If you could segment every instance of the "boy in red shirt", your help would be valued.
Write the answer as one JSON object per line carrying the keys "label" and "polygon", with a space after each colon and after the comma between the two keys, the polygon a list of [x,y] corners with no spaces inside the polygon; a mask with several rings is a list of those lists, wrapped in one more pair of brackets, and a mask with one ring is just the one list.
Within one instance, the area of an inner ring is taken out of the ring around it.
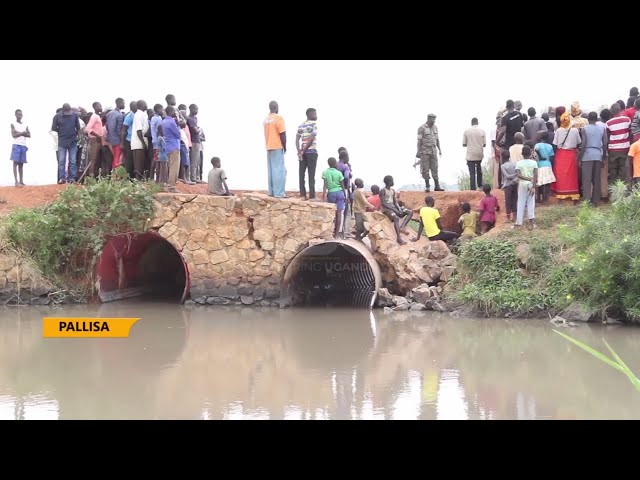
{"label": "boy in red shirt", "polygon": [[371,188],[372,195],[368,198],[368,202],[374,207],[376,211],[380,211],[381,207],[381,201],[379,196],[379,192],[380,192],[379,186],[375,185],[372,185]]}
{"label": "boy in red shirt", "polygon": [[496,219],[496,212],[500,210],[499,204],[497,198],[491,194],[491,185],[485,183],[483,189],[485,196],[480,203],[479,210],[481,226],[481,234],[485,233],[489,230],[494,227]]}

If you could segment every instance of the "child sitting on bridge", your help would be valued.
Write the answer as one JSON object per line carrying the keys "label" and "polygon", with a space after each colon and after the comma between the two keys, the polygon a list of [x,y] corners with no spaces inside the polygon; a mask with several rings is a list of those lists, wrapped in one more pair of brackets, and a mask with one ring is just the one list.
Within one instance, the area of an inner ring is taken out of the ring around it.
{"label": "child sitting on bridge", "polygon": [[420,217],[420,223],[417,235],[413,240],[414,242],[419,240],[424,229],[425,232],[430,241],[442,240],[449,244],[451,242],[459,237],[457,233],[443,230],[440,220],[440,215],[438,210],[434,208],[435,202],[432,196],[428,196],[424,198],[426,206],[421,208],[419,213]]}
{"label": "child sitting on bridge", "polygon": [[213,168],[208,175],[208,191],[210,194],[224,196],[230,196],[234,195],[229,191],[226,181],[227,177],[224,171],[221,167],[221,160],[217,157],[212,157],[211,162]]}
{"label": "child sitting on bridge", "polygon": [[[393,177],[388,175],[383,178],[385,186],[380,195],[381,199],[382,212],[393,222],[397,238],[397,242],[401,245],[406,243],[400,236],[401,231],[406,233],[406,227],[411,220],[413,215],[412,210],[407,209],[400,205],[397,199],[395,190],[391,188],[394,184]],[[403,219],[403,223],[400,225],[400,219]]]}

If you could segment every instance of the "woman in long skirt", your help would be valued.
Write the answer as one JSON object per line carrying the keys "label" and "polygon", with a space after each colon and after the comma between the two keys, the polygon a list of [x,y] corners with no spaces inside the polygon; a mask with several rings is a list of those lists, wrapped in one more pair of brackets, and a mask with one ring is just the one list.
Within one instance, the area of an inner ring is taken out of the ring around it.
{"label": "woman in long skirt", "polygon": [[568,113],[564,113],[560,118],[560,127],[556,130],[553,143],[557,148],[553,169],[556,182],[552,184],[551,188],[558,199],[567,199],[578,200],[580,197],[579,190],[577,150],[581,143],[581,138],[578,129],[571,126],[571,117]]}

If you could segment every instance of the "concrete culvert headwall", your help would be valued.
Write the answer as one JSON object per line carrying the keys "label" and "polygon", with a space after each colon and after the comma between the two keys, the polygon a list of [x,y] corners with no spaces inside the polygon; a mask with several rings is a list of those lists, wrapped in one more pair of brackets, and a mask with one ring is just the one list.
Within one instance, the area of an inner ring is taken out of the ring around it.
{"label": "concrete culvert headwall", "polygon": [[382,285],[382,278],[379,266],[368,248],[362,243],[352,240],[330,240],[307,247],[295,256],[287,267],[284,276],[282,288],[283,296],[291,306],[344,306],[370,308],[374,305],[378,290]]}
{"label": "concrete culvert headwall", "polygon": [[189,291],[189,273],[183,258],[174,246],[155,232],[151,231],[141,235],[118,235],[107,240],[97,265],[98,291],[101,302],[106,302],[141,296],[184,302]]}

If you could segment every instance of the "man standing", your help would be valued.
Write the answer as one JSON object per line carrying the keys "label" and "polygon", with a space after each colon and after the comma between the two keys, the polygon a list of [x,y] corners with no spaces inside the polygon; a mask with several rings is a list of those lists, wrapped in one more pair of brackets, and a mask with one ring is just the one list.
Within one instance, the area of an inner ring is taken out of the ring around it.
{"label": "man standing", "polygon": [[318,155],[316,143],[317,135],[317,111],[313,108],[306,109],[306,121],[298,127],[296,138],[296,148],[298,153],[299,167],[299,183],[300,197],[306,198],[305,177],[305,173],[308,168],[309,186],[309,200],[315,200],[315,172],[317,163]]}
{"label": "man standing", "polygon": [[143,100],[139,100],[137,103],[137,110],[133,118],[131,144],[131,148],[133,155],[134,172],[136,180],[142,180],[144,176],[145,159],[147,155],[147,151],[148,147],[145,136],[149,127],[149,124],[147,110],[147,103]]}
{"label": "man standing", "polygon": [[483,184],[481,162],[482,162],[484,149],[486,146],[486,135],[484,131],[478,127],[478,119],[474,117],[471,121],[471,127],[464,132],[463,137],[463,147],[467,148],[467,152],[466,159],[470,177],[470,190],[482,189]]}
{"label": "man standing", "polygon": [[201,180],[200,165],[200,153],[202,149],[197,117],[198,113],[198,106],[192,103],[189,107],[190,114],[187,118],[187,124],[191,135],[190,166],[190,178],[192,182],[199,183],[205,183]]}
{"label": "man standing", "polygon": [[506,104],[507,112],[502,118],[501,125],[504,129],[499,133],[496,141],[499,145],[501,140],[505,136],[504,147],[507,150],[516,143],[514,137],[516,133],[521,132],[524,122],[521,113],[514,109],[514,104],[513,100],[507,100]]}
{"label": "man standing", "polygon": [[263,123],[268,163],[268,191],[269,195],[277,198],[286,198],[285,190],[286,176],[286,170],[284,162],[284,156],[286,152],[286,132],[284,120],[278,113],[279,107],[277,101],[271,101],[269,104],[270,113]]}
{"label": "man standing", "polygon": [[201,148],[200,153],[199,180],[202,180],[203,170],[204,148],[204,142],[206,141],[206,137],[202,128],[199,127],[200,136]]}
{"label": "man standing", "polygon": [[[51,128],[52,132],[57,132],[58,138],[58,172],[59,184],[67,182],[74,183],[77,173],[77,139],[80,128],[79,118],[77,114],[72,111],[69,104],[65,103],[62,108],[62,111],[55,115]],[[65,170],[65,165],[67,154],[69,154],[69,175]]]}
{"label": "man standing", "polygon": [[178,125],[180,128],[184,128],[187,124],[184,115],[180,112],[178,107],[176,105],[176,99],[173,94],[169,94],[165,97],[166,103],[167,101],[167,106],[173,106],[175,110],[175,114],[177,119]]}
{"label": "man standing", "polygon": [[124,118],[123,121],[123,125],[121,135],[121,142],[124,146],[125,156],[125,167],[130,178],[133,178],[133,155],[131,147],[131,142],[133,130],[132,127],[135,114],[137,111],[137,101],[132,101],[130,104],[130,110]]}
{"label": "man standing", "polygon": [[112,169],[115,169],[123,163],[122,139],[121,137],[122,127],[124,119],[124,115],[122,112],[125,106],[125,101],[121,98],[117,98],[115,101],[116,107],[107,114],[106,126],[107,130],[107,141],[113,155]]}
{"label": "man standing", "polygon": [[178,172],[180,168],[180,133],[181,131],[177,124],[176,119],[177,111],[175,107],[168,105],[165,111],[165,117],[160,124],[165,144],[165,152],[168,157],[168,183],[169,191],[174,192],[176,191],[175,187],[178,176]]}
{"label": "man standing", "polygon": [[621,180],[626,181],[626,166],[625,166],[630,145],[630,134],[631,120],[623,112],[619,104],[615,103],[611,105],[611,112],[612,118],[606,122],[608,137],[608,150],[609,154],[608,159],[608,184],[610,185],[617,180]]}
{"label": "man standing", "polygon": [[580,155],[580,159],[582,174],[583,200],[590,201],[592,205],[597,205],[601,200],[600,171],[604,167],[607,156],[607,137],[605,128],[600,125],[596,125],[598,115],[595,111],[588,114],[588,124],[580,130],[582,141]]}
{"label": "man standing", "polygon": [[100,102],[94,102],[92,106],[94,110],[84,130],[89,139],[89,147],[87,159],[87,176],[95,177],[98,171],[100,160],[100,153],[102,145],[102,123],[100,115],[102,112],[102,106]]}
{"label": "man standing", "polygon": [[416,158],[419,158],[421,173],[426,185],[425,191],[430,193],[430,180],[429,171],[434,178],[435,191],[445,191],[439,186],[438,167],[438,155],[442,155],[439,141],[438,130],[435,124],[436,114],[429,114],[427,122],[419,127],[417,137],[417,149]]}
{"label": "man standing", "polygon": [[547,131],[546,121],[540,117],[536,117],[536,112],[535,108],[531,107],[528,110],[528,114],[529,118],[524,124],[523,131],[525,138],[525,142],[531,140],[536,140],[536,136],[539,131],[543,130]]}

